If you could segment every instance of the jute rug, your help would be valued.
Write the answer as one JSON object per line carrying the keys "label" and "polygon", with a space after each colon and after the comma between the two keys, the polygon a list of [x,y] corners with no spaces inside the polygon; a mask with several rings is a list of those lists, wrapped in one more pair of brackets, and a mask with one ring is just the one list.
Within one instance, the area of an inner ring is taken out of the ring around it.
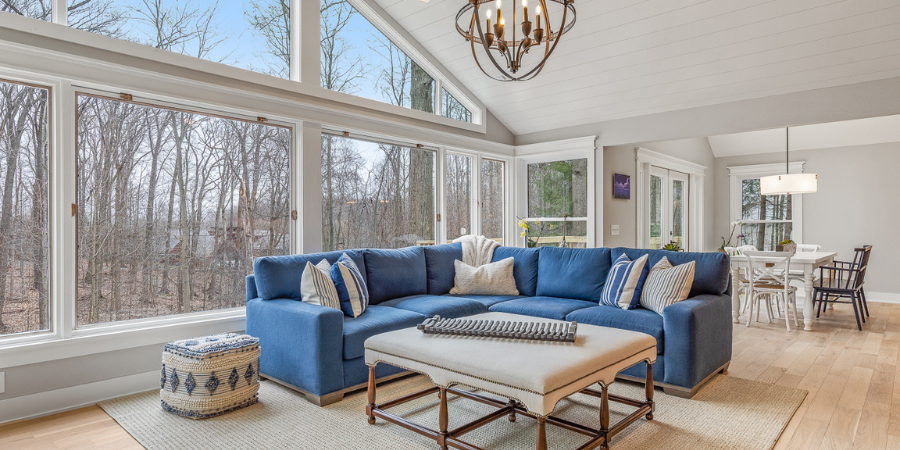
{"label": "jute rug", "polygon": [[[434,441],[380,419],[375,425],[368,425],[364,411],[366,392],[349,395],[342,402],[321,408],[308,403],[300,394],[271,382],[263,381],[259,393],[261,403],[220,417],[197,421],[172,415],[161,409],[157,392],[143,393],[104,402],[99,405],[144,446],[150,449],[207,449],[230,448],[302,449],[436,449]],[[612,449],[771,449],[806,395],[805,391],[726,376],[717,376],[690,400],[667,395],[656,390],[657,409],[653,421],[641,419],[611,441]],[[514,424],[502,418],[463,437],[467,442],[489,449],[529,449],[535,446],[536,420],[520,416]],[[554,415],[597,428],[599,399],[578,394],[560,402]],[[437,428],[437,395],[430,395],[391,409],[395,413],[431,428]],[[452,396],[449,405],[450,429],[492,411],[489,406]],[[378,386],[378,400],[383,401],[429,386],[427,377],[414,376]],[[548,424],[548,445],[552,449],[574,448],[587,441],[587,437]],[[642,385],[618,381],[609,389],[613,393],[641,400],[644,393]],[[630,412],[630,407],[610,401],[611,425]]]}

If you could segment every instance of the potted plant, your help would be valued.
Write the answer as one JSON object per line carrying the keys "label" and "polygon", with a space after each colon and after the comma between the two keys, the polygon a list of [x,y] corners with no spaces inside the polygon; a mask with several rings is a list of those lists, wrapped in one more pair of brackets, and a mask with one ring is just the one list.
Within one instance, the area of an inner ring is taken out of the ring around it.
{"label": "potted plant", "polygon": [[781,252],[789,252],[795,250],[797,244],[793,240],[789,239],[785,239],[776,245],[776,251]]}
{"label": "potted plant", "polygon": [[[732,223],[732,227],[730,235],[727,241],[723,236],[722,239],[722,244],[718,250],[723,253],[727,253],[726,247],[732,247],[732,242],[731,242],[734,237],[735,230],[739,227],[741,227],[743,223],[742,221],[736,221]],[[739,241],[743,234],[740,234],[738,237]]]}
{"label": "potted plant", "polygon": [[[553,224],[549,224],[543,223],[539,220],[535,220],[530,224],[525,220],[519,217],[517,223],[521,230],[520,237],[525,238],[526,247],[531,248],[537,247],[544,232],[546,227],[547,230],[553,230]],[[534,231],[538,231],[535,234]]]}
{"label": "potted plant", "polygon": [[680,246],[676,243],[674,241],[664,246],[663,245],[663,250],[674,251],[680,251],[682,250]]}

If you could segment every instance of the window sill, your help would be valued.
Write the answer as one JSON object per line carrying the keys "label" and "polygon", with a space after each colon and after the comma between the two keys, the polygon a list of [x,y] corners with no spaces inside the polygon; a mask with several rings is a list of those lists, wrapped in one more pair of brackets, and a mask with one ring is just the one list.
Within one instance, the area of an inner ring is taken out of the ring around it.
{"label": "window sill", "polygon": [[75,330],[70,338],[64,338],[55,333],[42,333],[29,336],[12,337],[6,342],[0,338],[0,369],[61,359],[114,351],[150,345],[160,345],[170,341],[217,333],[245,330],[245,307],[231,309],[172,317],[158,318],[98,325]]}

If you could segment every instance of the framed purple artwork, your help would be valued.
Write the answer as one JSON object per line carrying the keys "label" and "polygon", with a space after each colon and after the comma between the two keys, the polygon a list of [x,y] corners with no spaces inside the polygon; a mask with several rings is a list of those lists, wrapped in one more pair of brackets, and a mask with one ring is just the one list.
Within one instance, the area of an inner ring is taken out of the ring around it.
{"label": "framed purple artwork", "polygon": [[613,197],[617,199],[630,199],[630,176],[622,174],[614,173],[613,180]]}

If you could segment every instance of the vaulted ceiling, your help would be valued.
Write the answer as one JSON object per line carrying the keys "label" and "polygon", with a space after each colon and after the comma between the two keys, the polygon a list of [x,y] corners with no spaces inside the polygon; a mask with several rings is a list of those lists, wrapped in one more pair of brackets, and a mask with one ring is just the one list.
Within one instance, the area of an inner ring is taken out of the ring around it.
{"label": "vaulted ceiling", "polygon": [[529,82],[504,83],[489,79],[475,66],[469,46],[454,28],[454,17],[466,0],[374,0],[446,67],[516,135],[571,126],[900,76],[900,3],[896,0],[576,0],[577,22],[573,30],[564,37],[542,73]]}

